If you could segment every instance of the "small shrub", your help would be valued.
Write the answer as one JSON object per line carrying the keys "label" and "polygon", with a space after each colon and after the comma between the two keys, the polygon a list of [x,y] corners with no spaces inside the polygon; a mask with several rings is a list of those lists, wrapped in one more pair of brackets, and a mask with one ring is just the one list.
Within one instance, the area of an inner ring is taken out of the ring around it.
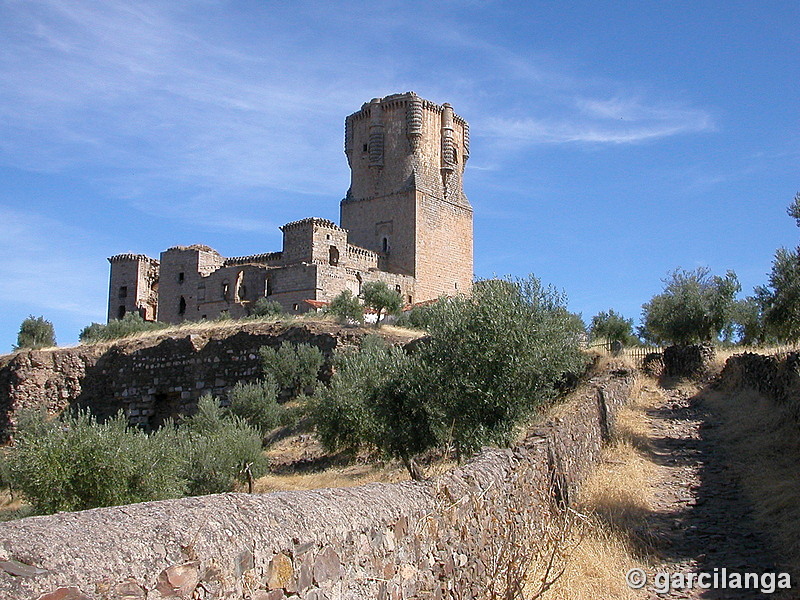
{"label": "small shrub", "polygon": [[400,348],[390,347],[378,336],[366,337],[359,351],[345,353],[338,356],[335,364],[336,368],[329,385],[311,405],[311,415],[318,434],[324,446],[330,451],[344,450],[355,451],[363,447],[379,448],[382,428],[374,409],[374,399],[382,385],[396,377],[408,366],[409,358]]}
{"label": "small shrub", "polygon": [[417,306],[399,316],[395,323],[399,327],[404,327],[422,330],[426,330],[431,317],[431,305],[426,306]]}
{"label": "small shrub", "polygon": [[182,444],[174,427],[165,427],[151,434],[129,428],[122,413],[104,423],[98,423],[87,411],[57,419],[47,419],[43,413],[23,411],[18,421],[14,447],[10,453],[8,470],[14,488],[21,491],[39,513],[76,510],[177,497],[185,493],[186,483],[182,476],[183,462]]}
{"label": "small shrub", "polygon": [[281,316],[286,314],[281,304],[276,301],[261,297],[252,306],[250,310],[250,316],[258,318],[265,317]]}
{"label": "small shrub", "polygon": [[79,335],[79,338],[82,343],[94,343],[122,338],[142,332],[152,331],[162,329],[168,327],[168,324],[156,321],[145,321],[138,313],[128,313],[122,319],[109,321],[108,324],[93,323],[83,329]]}
{"label": "small shrub", "polygon": [[350,290],[344,290],[332,300],[326,311],[329,314],[333,315],[341,321],[346,322],[350,322],[363,323],[364,319],[363,307],[357,297],[353,295]]}
{"label": "small shrub", "polygon": [[237,383],[229,394],[230,404],[229,411],[234,415],[243,419],[250,425],[259,430],[264,434],[282,423],[283,409],[277,402],[277,385],[272,375],[267,375],[264,379],[253,383]]}
{"label": "small shrub", "polygon": [[231,313],[227,310],[222,310],[215,320],[219,322],[232,320]]}
{"label": "small shrub", "polygon": [[294,344],[284,341],[277,350],[267,346],[261,348],[260,353],[264,374],[273,378],[280,391],[288,392],[292,399],[307,390],[313,393],[319,372],[324,362],[324,358],[321,352],[317,347],[306,344]]}
{"label": "small shrub", "polygon": [[197,495],[227,492],[233,489],[237,481],[242,482],[247,481],[247,467],[255,479],[265,472],[266,463],[262,452],[261,435],[259,431],[247,424],[245,420],[235,415],[228,414],[221,408],[217,399],[207,394],[201,398],[198,404],[198,412],[186,420],[184,426],[188,434],[187,458],[185,469],[185,476],[188,481],[188,494]]}
{"label": "small shrub", "polygon": [[21,322],[17,339],[17,343],[14,349],[35,349],[54,346],[56,345],[55,333],[54,328],[52,323],[41,316],[37,317],[31,315]]}

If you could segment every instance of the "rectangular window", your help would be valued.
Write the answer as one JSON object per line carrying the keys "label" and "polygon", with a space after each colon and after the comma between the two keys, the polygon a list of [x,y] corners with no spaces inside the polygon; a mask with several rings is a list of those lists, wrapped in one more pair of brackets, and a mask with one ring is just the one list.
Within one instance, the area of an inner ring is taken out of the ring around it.
{"label": "rectangular window", "polygon": [[121,286],[119,289],[119,298],[127,298],[128,294],[128,287],[126,286]]}
{"label": "rectangular window", "polygon": [[185,274],[184,272],[180,272],[178,275],[178,281],[179,283],[183,283],[185,279]]}

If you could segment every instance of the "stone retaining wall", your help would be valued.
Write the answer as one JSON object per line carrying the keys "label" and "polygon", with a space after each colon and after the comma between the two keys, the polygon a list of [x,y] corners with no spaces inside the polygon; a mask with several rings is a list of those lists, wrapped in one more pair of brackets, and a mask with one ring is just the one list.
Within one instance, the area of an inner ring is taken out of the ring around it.
{"label": "stone retaining wall", "polygon": [[[238,381],[251,381],[261,376],[259,348],[266,345],[276,347],[284,341],[316,345],[329,360],[336,347],[359,344],[363,337],[375,330],[342,327],[326,322],[293,324],[269,323],[237,323],[236,327],[191,330],[179,335],[154,336],[102,345],[39,351],[23,351],[4,358],[0,363],[0,443],[7,441],[13,422],[15,411],[23,407],[42,406],[55,415],[71,405],[90,408],[99,418],[111,416],[123,409],[132,424],[157,426],[166,418],[193,412],[199,397],[206,392],[222,396]],[[406,342],[405,338],[387,336],[390,342]],[[320,375],[324,379],[328,374],[328,363]]]}
{"label": "stone retaining wall", "polygon": [[741,389],[753,389],[770,398],[779,404],[785,405],[791,414],[800,421],[800,353],[794,352],[772,355],[765,355],[746,352],[729,357],[716,382],[716,386],[731,392]]}
{"label": "stone retaining wall", "polygon": [[616,410],[628,399],[634,378],[628,371],[619,371],[590,380],[568,403],[555,407],[514,449],[485,449],[465,465],[429,482],[376,483],[354,488],[275,493],[263,495],[222,494],[28,518],[0,525],[0,597],[10,600],[122,600],[171,598],[281,600],[440,598],[480,598],[521,565],[542,535],[538,535],[571,497],[597,459],[603,442],[613,429]]}

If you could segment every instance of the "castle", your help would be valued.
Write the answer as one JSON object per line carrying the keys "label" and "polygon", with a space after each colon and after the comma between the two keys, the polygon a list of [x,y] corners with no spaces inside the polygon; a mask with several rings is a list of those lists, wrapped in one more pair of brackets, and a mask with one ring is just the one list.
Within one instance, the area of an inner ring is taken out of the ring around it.
{"label": "castle", "polygon": [[308,218],[283,225],[283,251],[227,258],[205,245],[175,246],[161,253],[159,261],[141,254],[118,254],[107,259],[111,262],[108,319],[118,319],[133,311],[146,319],[174,323],[216,318],[225,310],[233,319],[245,316],[260,297],[277,301],[288,313],[301,313],[323,305],[347,288],[358,296],[364,283],[380,280],[401,294],[406,305],[471,291],[473,276],[473,210],[463,191],[463,170],[469,155],[469,126],[447,103],[439,105],[410,92],[371,100],[345,119],[345,152],[351,171],[351,185],[340,205],[340,226],[327,219]]}

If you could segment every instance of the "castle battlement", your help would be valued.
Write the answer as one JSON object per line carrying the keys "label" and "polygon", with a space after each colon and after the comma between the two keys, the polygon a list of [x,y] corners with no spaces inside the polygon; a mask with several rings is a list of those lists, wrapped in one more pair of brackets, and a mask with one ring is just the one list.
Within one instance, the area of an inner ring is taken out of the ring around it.
{"label": "castle battlement", "polygon": [[188,320],[213,319],[225,311],[235,318],[248,315],[256,301],[264,297],[280,303],[287,312],[300,313],[329,301],[346,289],[359,296],[364,282],[382,281],[401,294],[407,305],[451,294],[470,293],[472,282],[472,208],[463,192],[462,181],[465,162],[469,156],[469,126],[447,103],[440,105],[409,92],[373,99],[345,119],[345,151],[351,171],[351,185],[340,205],[340,224],[314,216],[282,225],[283,250],[226,258],[205,244],[176,245],[162,253],[159,261],[140,254],[120,254],[109,258],[111,265],[108,319],[122,318],[128,312],[139,312],[144,318],[176,323]]}

